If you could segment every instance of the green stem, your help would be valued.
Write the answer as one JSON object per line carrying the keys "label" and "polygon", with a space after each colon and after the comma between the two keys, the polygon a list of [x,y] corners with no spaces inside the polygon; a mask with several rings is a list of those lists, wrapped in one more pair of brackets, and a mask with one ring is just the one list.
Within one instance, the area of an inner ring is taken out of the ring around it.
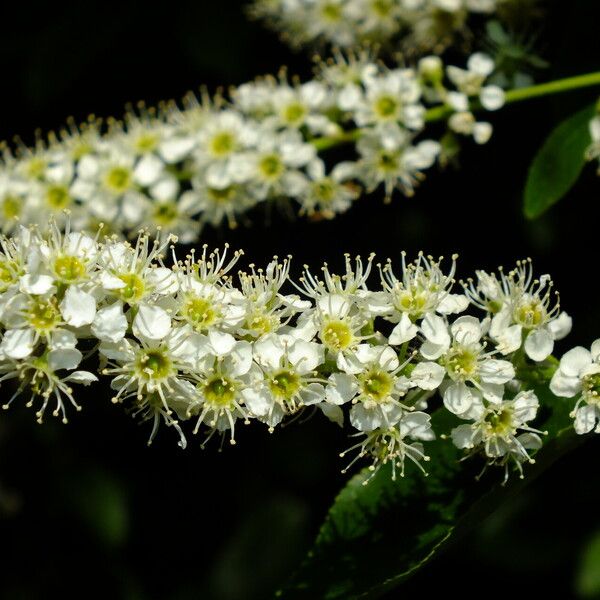
{"label": "green stem", "polygon": [[[508,104],[588,87],[600,86],[600,71],[561,79],[549,82],[507,91],[505,95],[505,103]],[[313,144],[319,152],[344,143],[356,141],[360,136],[360,129],[355,129],[333,137],[323,137],[312,140]],[[432,122],[443,120],[454,112],[452,108],[446,105],[442,105],[427,110],[425,114],[425,121]],[[471,110],[478,110],[482,108],[478,101],[471,104]]]}

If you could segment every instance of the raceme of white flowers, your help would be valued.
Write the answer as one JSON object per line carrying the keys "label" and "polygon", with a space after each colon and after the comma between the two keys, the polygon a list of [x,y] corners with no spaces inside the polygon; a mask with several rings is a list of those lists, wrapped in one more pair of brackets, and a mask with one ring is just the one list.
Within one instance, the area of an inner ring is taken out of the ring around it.
{"label": "raceme of white flowers", "polygon": [[297,47],[307,43],[328,44],[343,48],[355,47],[367,43],[386,44],[400,39],[405,49],[412,52],[441,52],[458,38],[463,41],[470,38],[469,24],[471,17],[495,15],[498,10],[509,8],[513,5],[524,4],[522,0],[255,0],[250,13],[268,22],[273,29],[282,33],[285,40]]}
{"label": "raceme of white flowers", "polygon": [[[409,461],[424,470],[428,441],[448,435],[457,447],[504,468],[507,477],[512,464],[520,472],[542,443],[543,432],[534,427],[539,400],[518,373],[547,363],[556,342],[570,332],[571,320],[560,308],[549,276],[534,278],[530,261],[520,262],[513,271],[491,274],[481,271],[463,285],[465,293],[454,293],[455,256],[448,265],[421,254],[411,263],[402,255],[400,265],[346,258],[344,271],[338,276],[325,265],[319,275],[305,267],[297,283],[290,279],[290,259],[274,259],[263,269],[253,266],[232,275],[242,252],[207,251],[177,259],[171,237],[153,240],[143,232],[133,245],[115,237],[61,231],[54,225],[44,232],[35,227],[20,228],[15,236],[0,238],[0,379],[5,385],[5,409],[23,395],[41,423],[47,410],[66,421],[68,412],[81,406],[75,386],[91,386],[101,378],[110,381],[114,401],[151,425],[151,442],[161,423],[178,431],[181,447],[187,446],[185,426],[202,435],[203,443],[214,435],[234,443],[239,424],[262,423],[271,431],[284,421],[306,411],[318,412],[337,424],[355,431],[352,465],[359,457],[370,460],[373,471],[389,462],[402,474]],[[598,419],[600,352],[597,341],[589,352],[579,347],[565,354],[551,384],[556,393],[566,397],[581,394],[574,412],[577,432],[588,431]],[[433,431],[429,414],[440,407],[456,417],[452,431]],[[464,314],[471,307],[479,316]],[[368,280],[379,280],[373,289]]]}
{"label": "raceme of white flowers", "polygon": [[[388,68],[366,53],[355,56],[336,55],[334,59],[320,65],[314,79],[303,84],[285,77],[260,79],[232,90],[230,100],[188,97],[182,109],[171,102],[156,110],[144,109],[128,113],[123,122],[109,121],[105,127],[94,121],[78,128],[74,125],[32,148],[21,146],[15,155],[6,148],[0,170],[0,228],[7,235],[22,225],[43,224],[51,219],[64,228],[66,208],[74,231],[94,231],[101,221],[117,235],[135,237],[139,228],[171,232],[186,244],[197,240],[203,225],[233,224],[247,211],[258,204],[291,198],[299,205],[299,213],[329,218],[348,209],[364,188],[369,192],[382,187],[388,199],[396,189],[409,196],[425,171],[457,149],[456,136],[470,136],[478,143],[486,143],[493,129],[487,121],[478,122],[469,108],[471,103],[491,111],[502,107],[505,93],[498,86],[485,84],[494,69],[493,61],[483,53],[470,56],[466,69],[444,65],[438,57],[424,57],[414,69],[400,65]],[[327,148],[341,142],[354,142],[348,153],[350,159],[328,167],[323,156]],[[426,129],[427,107],[441,109],[448,122],[433,132]]]}

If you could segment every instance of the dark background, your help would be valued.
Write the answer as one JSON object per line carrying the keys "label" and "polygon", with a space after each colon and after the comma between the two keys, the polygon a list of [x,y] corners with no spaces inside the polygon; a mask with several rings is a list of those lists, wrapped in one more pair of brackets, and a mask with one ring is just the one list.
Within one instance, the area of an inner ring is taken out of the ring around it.
{"label": "dark background", "polygon": [[[337,453],[349,443],[344,433],[319,419],[279,429],[272,435],[258,425],[242,431],[237,446],[218,453],[216,443],[202,452],[194,439],[186,451],[178,449],[174,432],[163,429],[152,448],[146,448],[147,427],[139,427],[110,402],[104,390],[96,388],[83,399],[86,408],[65,427],[51,420],[41,428],[22,405],[0,416],[0,598],[33,599],[54,597],[123,598],[128,600],[201,598],[225,600],[267,599],[302,558],[336,492],[344,483]],[[301,263],[339,265],[344,251],[397,258],[401,249],[439,254],[460,253],[460,277],[531,255],[539,272],[552,273],[564,307],[574,318],[574,331],[557,351],[600,338],[598,219],[599,181],[591,165],[565,200],[537,222],[525,222],[519,207],[527,166],[544,137],[562,117],[594,100],[593,90],[510,106],[494,116],[495,136],[486,147],[465,146],[460,169],[433,173],[412,200],[400,198],[385,206],[378,194],[363,199],[348,213],[330,222],[294,222],[280,214],[254,214],[252,228],[205,232],[208,244],[230,243],[246,250],[247,258],[261,264],[274,254],[295,254],[296,274]],[[0,139],[18,135],[31,143],[34,129],[58,129],[69,114],[82,122],[90,112],[100,116],[121,115],[125,103],[178,98],[191,89],[239,83],[287,64],[292,72],[308,77],[311,65],[306,54],[293,54],[259,24],[246,21],[239,0],[172,2],[155,9],[131,0],[113,4],[90,0],[83,3],[14,4],[4,7],[0,40]],[[470,598],[541,591],[548,585],[560,598],[576,597],[578,566],[587,543],[600,531],[599,441],[592,440],[557,464],[515,500],[389,598],[433,594],[442,579],[444,592]],[[542,77],[549,79],[595,70],[600,66],[595,0],[550,3],[545,21],[537,27],[543,54],[553,66]]]}

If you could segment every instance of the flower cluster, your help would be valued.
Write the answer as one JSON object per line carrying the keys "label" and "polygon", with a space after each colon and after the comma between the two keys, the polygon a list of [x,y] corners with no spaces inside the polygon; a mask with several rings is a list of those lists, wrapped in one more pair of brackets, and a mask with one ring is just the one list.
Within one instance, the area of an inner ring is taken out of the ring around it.
{"label": "flower cluster", "polygon": [[265,20],[274,29],[282,33],[285,40],[297,47],[309,43],[326,44],[346,48],[375,43],[389,45],[400,40],[406,50],[412,52],[441,52],[456,40],[465,41],[471,37],[470,26],[475,18],[498,16],[517,5],[526,4],[521,0],[255,0],[251,10],[251,15]]}
{"label": "flower cluster", "polygon": [[[388,198],[395,189],[410,195],[425,170],[457,149],[456,135],[472,136],[478,144],[490,139],[491,124],[477,121],[469,108],[471,101],[491,111],[503,106],[504,92],[496,85],[485,85],[495,66],[488,56],[477,53],[470,58],[466,69],[444,65],[438,57],[425,57],[413,68],[398,65],[386,67],[369,55],[349,56],[338,54],[330,61],[320,65],[314,79],[305,83],[289,81],[284,74],[251,82],[232,90],[230,98],[188,97],[181,108],[169,102],[157,111],[143,108],[127,114],[123,122],[109,121],[105,126],[94,121],[78,128],[73,125],[34,148],[21,147],[15,155],[6,149],[0,171],[0,229],[10,235],[20,225],[47,223],[50,218],[64,228],[66,209],[74,231],[94,231],[99,223],[110,223],[111,231],[123,237],[135,237],[139,229],[170,231],[186,244],[198,239],[202,225],[236,224],[241,215],[257,205],[290,197],[299,205],[299,213],[329,218],[346,210],[362,191],[383,187]],[[350,160],[327,166],[322,155],[330,146],[345,142],[356,142],[347,154]],[[426,121],[447,118],[448,133],[441,127],[437,138],[426,130]]]}
{"label": "flower cluster", "polygon": [[[534,279],[528,261],[507,274],[477,273],[477,280],[465,283],[466,293],[453,293],[456,256],[445,273],[441,262],[421,254],[410,264],[402,254],[401,272],[395,271],[390,261],[378,266],[380,286],[369,288],[375,259],[345,258],[345,270],[339,275],[324,266],[319,276],[306,267],[297,282],[290,280],[290,261],[274,259],[263,269],[254,267],[232,274],[242,254],[204,250],[178,261],[173,247],[170,267],[165,261],[172,238],[152,241],[147,233],[141,233],[134,245],[112,236],[91,236],[51,227],[47,233],[31,226],[0,240],[0,381],[13,380],[16,389],[4,407],[24,393],[41,423],[47,408],[66,422],[69,403],[79,408],[72,385],[92,385],[100,378],[109,378],[114,401],[152,425],[151,442],[161,422],[178,431],[182,448],[187,444],[182,424],[189,421],[195,433],[204,431],[205,441],[215,435],[235,443],[237,423],[261,422],[272,432],[281,422],[307,410],[320,413],[341,426],[351,428],[359,438],[352,463],[367,456],[374,470],[388,462],[402,474],[408,460],[423,469],[427,442],[448,432],[458,448],[485,456],[487,463],[503,465],[507,475],[513,462],[519,471],[541,444],[541,432],[529,425],[535,419],[539,401],[519,372],[546,359],[554,342],[570,330],[570,318],[552,302],[548,276]],[[554,383],[575,393],[583,376],[584,401],[595,410],[597,353],[593,348],[591,356],[564,359]],[[430,416],[434,411],[448,411],[457,424],[451,432],[433,431]],[[463,313],[470,307],[483,312],[479,317]]]}

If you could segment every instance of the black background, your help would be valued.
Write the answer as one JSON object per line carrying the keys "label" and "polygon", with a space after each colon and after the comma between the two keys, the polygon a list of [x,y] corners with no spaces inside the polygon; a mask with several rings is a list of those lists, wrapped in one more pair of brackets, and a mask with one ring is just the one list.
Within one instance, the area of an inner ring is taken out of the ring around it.
{"label": "black background", "polygon": [[[218,453],[216,444],[201,452],[195,439],[185,452],[177,447],[174,432],[163,429],[152,448],[146,448],[147,429],[137,425],[109,402],[106,390],[95,388],[82,399],[86,408],[65,427],[51,420],[41,428],[22,405],[0,416],[0,598],[96,597],[129,599],[198,598],[230,600],[267,598],[295,567],[310,544],[330,502],[344,482],[337,454],[348,442],[343,432],[319,419],[279,429],[272,435],[258,425],[241,431],[237,446]],[[302,263],[339,265],[344,252],[398,257],[401,248],[414,255],[420,248],[433,255],[460,253],[459,276],[532,256],[538,271],[552,273],[564,307],[574,318],[574,330],[558,351],[600,338],[598,219],[599,181],[591,165],[564,201],[537,222],[526,222],[519,207],[527,166],[544,137],[562,117],[594,100],[592,90],[510,106],[493,116],[495,135],[486,147],[465,146],[460,169],[430,174],[414,199],[399,198],[384,206],[380,193],[361,199],[350,212],[330,222],[293,222],[281,214],[253,214],[253,227],[206,232],[204,242],[244,248],[249,261],[263,263],[274,254],[295,256],[295,274]],[[69,114],[80,122],[90,114],[120,116],[126,103],[144,99],[149,105],[206,84],[211,90],[277,70],[282,63],[305,78],[311,73],[308,54],[292,54],[274,35],[244,17],[243,4],[237,0],[172,2],[156,8],[128,0],[115,4],[91,0],[4,7],[0,43],[0,139],[18,135],[31,143],[34,129],[58,129]],[[548,585],[560,598],[574,597],[577,566],[586,543],[600,528],[599,442],[594,439],[556,465],[479,529],[388,598],[434,594],[442,580],[444,592],[470,598],[540,591]],[[596,1],[582,1],[549,2],[547,17],[539,27],[541,50],[552,66],[544,75],[547,80],[600,68]]]}

